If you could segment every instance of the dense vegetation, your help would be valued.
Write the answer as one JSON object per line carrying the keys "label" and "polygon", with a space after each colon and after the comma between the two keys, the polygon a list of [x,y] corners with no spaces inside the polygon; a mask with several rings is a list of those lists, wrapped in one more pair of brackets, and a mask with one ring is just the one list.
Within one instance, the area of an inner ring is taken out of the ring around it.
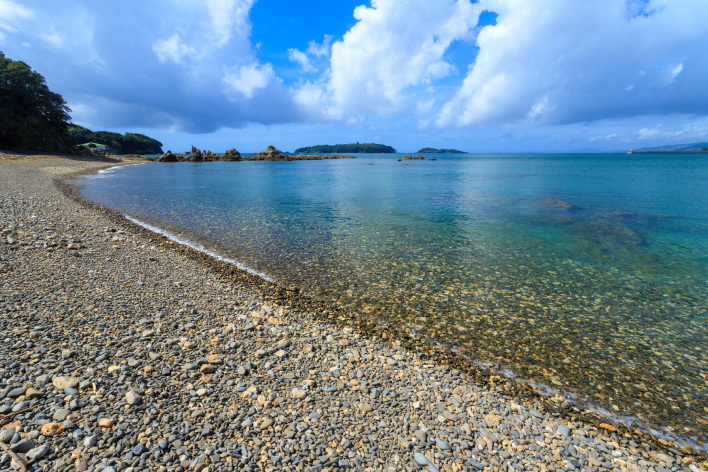
{"label": "dense vegetation", "polygon": [[294,151],[297,153],[395,153],[396,151],[393,147],[379,144],[369,143],[360,144],[358,142],[354,144],[321,145],[299,148]]}
{"label": "dense vegetation", "polygon": [[466,153],[463,151],[461,151],[453,149],[445,149],[427,148],[423,148],[416,152],[419,153]]}
{"label": "dense vegetation", "polygon": [[86,128],[72,124],[69,129],[69,141],[73,144],[96,143],[103,144],[113,149],[119,154],[163,154],[162,143],[154,139],[144,135],[135,133],[127,133],[123,135],[117,133],[105,131],[100,131],[94,132]]}
{"label": "dense vegetation", "polygon": [[9,59],[0,51],[0,149],[11,150],[28,150],[58,152],[69,151],[65,139],[67,135],[70,118],[70,111],[61,95],[50,91],[42,75],[34,71],[24,62]]}

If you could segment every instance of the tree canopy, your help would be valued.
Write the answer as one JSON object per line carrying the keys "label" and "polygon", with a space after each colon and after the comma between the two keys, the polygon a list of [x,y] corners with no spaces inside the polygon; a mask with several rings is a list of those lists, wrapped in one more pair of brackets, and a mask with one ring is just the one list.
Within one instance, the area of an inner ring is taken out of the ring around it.
{"label": "tree canopy", "polygon": [[416,152],[421,153],[466,153],[463,151],[461,151],[453,149],[445,149],[427,148],[423,148]]}
{"label": "tree canopy", "polygon": [[61,95],[50,91],[43,76],[21,61],[15,61],[7,58],[0,51],[0,149],[15,150],[68,151],[64,138],[67,136],[70,118],[69,114],[70,110]]}
{"label": "tree canopy", "polygon": [[163,154],[162,143],[145,135],[136,133],[126,133],[122,135],[119,133],[104,131],[94,131],[78,125],[73,124],[68,129],[69,135],[68,140],[73,144],[82,144],[91,142],[105,145],[113,149],[119,154]]}
{"label": "tree canopy", "polygon": [[296,154],[305,152],[314,153],[395,153],[396,151],[393,147],[385,145],[371,143],[363,144],[356,143],[354,144],[318,145],[314,146],[295,149]]}

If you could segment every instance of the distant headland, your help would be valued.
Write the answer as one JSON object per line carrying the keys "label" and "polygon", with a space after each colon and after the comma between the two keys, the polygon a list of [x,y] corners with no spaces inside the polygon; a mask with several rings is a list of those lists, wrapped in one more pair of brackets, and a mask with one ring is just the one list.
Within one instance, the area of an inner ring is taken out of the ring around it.
{"label": "distant headland", "polygon": [[122,135],[119,133],[104,131],[92,131],[86,128],[72,123],[68,128],[68,135],[67,142],[72,144],[96,149],[104,152],[122,155],[127,154],[163,154],[162,143],[154,139],[144,135],[136,133],[126,133]]}
{"label": "distant headland", "polygon": [[421,149],[416,152],[419,153],[446,153],[450,154],[455,153],[465,153],[467,152],[453,149],[442,149],[430,148],[426,147]]}
{"label": "distant headland", "polygon": [[656,147],[648,147],[631,150],[627,153],[632,154],[638,153],[640,154],[659,153],[667,153],[674,154],[685,153],[708,152],[708,142],[697,142],[699,143],[684,144],[668,145]]}
{"label": "distant headland", "polygon": [[359,142],[352,144],[320,145],[299,148],[294,151],[297,153],[396,153],[396,151],[393,147],[381,144],[367,143],[360,144]]}

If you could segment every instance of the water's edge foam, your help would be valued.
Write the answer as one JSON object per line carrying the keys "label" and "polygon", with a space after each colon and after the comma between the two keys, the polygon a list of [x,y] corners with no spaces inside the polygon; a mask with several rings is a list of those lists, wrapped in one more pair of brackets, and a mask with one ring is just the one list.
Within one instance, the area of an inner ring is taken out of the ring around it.
{"label": "water's edge foam", "polygon": [[130,221],[148,230],[160,235],[164,236],[173,241],[203,253],[221,261],[228,263],[235,266],[240,269],[257,276],[265,280],[273,283],[277,283],[277,281],[266,274],[251,268],[240,262],[230,258],[225,257],[208,249],[201,245],[180,237],[174,234],[162,229],[136,219],[125,214],[123,216]]}
{"label": "water's edge foam", "polygon": [[100,175],[111,174],[115,173],[117,169],[122,168],[147,164],[147,162],[140,162],[140,163],[121,165],[117,165],[109,167],[104,169],[100,169],[97,173],[97,175]]}

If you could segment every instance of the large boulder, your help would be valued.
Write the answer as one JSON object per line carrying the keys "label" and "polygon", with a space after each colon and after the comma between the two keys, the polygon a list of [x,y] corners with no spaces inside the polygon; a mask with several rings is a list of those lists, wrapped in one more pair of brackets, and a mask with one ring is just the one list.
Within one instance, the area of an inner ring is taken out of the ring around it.
{"label": "large boulder", "polygon": [[241,161],[242,159],[241,154],[235,149],[230,149],[225,152],[221,158],[224,161]]}
{"label": "large boulder", "polygon": [[167,150],[167,152],[157,159],[157,162],[176,162],[183,161],[184,159],[174,154],[169,150]]}

